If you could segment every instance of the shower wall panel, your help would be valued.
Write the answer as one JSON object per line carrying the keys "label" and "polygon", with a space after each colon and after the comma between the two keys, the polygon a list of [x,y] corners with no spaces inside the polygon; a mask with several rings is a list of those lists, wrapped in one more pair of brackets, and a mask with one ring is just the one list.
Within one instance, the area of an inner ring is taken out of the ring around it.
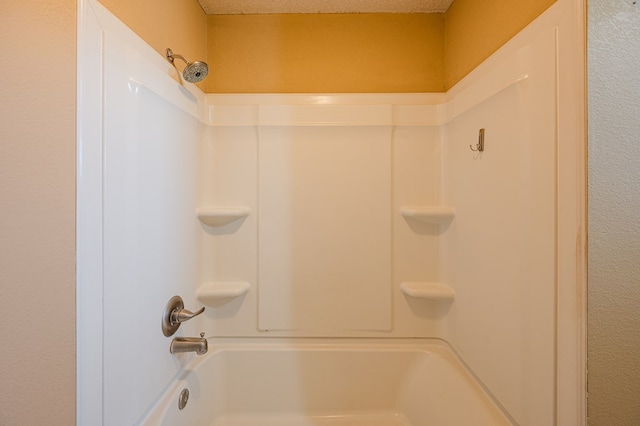
{"label": "shower wall panel", "polygon": [[[445,126],[443,199],[456,208],[456,218],[442,240],[443,277],[456,289],[456,301],[447,319],[449,329],[446,336],[470,366],[520,424],[535,425],[554,424],[555,353],[557,290],[556,267],[556,232],[558,143],[557,134],[557,36],[555,26],[538,27],[513,42],[521,44],[475,72],[472,83],[451,94],[461,104],[475,91],[484,90],[488,95],[451,114],[452,119]],[[485,129],[485,152],[474,152],[480,129]]]}
{"label": "shower wall panel", "polygon": [[[181,90],[167,73],[168,67],[163,59],[119,33],[107,30],[104,35],[104,106],[102,143],[103,215],[103,353],[104,425],[134,424],[181,367],[183,359],[173,357],[168,350],[170,339],[164,336],[161,329],[162,311],[169,299],[176,294],[182,296],[188,309],[195,309],[198,305],[195,296],[199,267],[199,226],[194,216],[200,186],[198,158],[204,126],[197,117],[197,97],[185,90]],[[178,335],[197,335],[200,331],[198,318],[180,328]]]}
{"label": "shower wall panel", "polygon": [[[258,174],[257,146],[258,138],[256,126],[216,126],[208,127],[203,142],[203,154],[201,158],[201,189],[199,206],[241,206],[249,209],[248,217],[220,226],[209,226],[201,224],[202,241],[200,254],[202,269],[198,282],[198,286],[226,283],[248,283],[250,287],[249,292],[231,300],[223,299],[213,306],[207,307],[204,316],[207,321],[207,335],[244,336],[256,329],[257,319],[257,248],[258,222],[257,185]],[[234,114],[244,116],[241,111]],[[252,109],[248,108],[251,116]]]}
{"label": "shower wall panel", "polygon": [[391,129],[386,127],[271,127],[261,129],[259,147],[259,264],[259,329],[264,330],[299,330],[312,333],[332,334],[339,330],[391,330],[391,142]]}
{"label": "shower wall panel", "polygon": [[241,296],[212,307],[205,316],[212,319],[209,328],[218,336],[438,336],[437,323],[448,307],[408,297],[399,289],[403,281],[438,281],[437,241],[441,226],[408,221],[400,215],[401,206],[437,205],[440,168],[440,133],[437,124],[437,104],[442,95],[333,95],[316,97],[304,95],[208,95],[210,129],[208,134],[202,204],[219,208],[239,206],[249,209],[248,217],[219,227],[203,227],[204,285],[220,286],[241,282],[249,284],[249,290]]}

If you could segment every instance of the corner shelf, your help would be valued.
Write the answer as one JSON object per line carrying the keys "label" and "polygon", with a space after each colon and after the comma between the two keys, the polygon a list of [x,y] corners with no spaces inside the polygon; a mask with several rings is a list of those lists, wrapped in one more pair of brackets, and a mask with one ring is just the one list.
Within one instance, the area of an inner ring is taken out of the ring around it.
{"label": "corner shelf", "polygon": [[405,294],[411,297],[437,301],[452,301],[455,297],[455,291],[449,286],[445,284],[436,282],[402,282],[400,288]]}
{"label": "corner shelf", "polygon": [[239,297],[246,293],[250,288],[250,283],[246,282],[213,282],[202,285],[198,288],[196,294],[198,301],[207,306],[218,306],[224,302]]}
{"label": "corner shelf", "polygon": [[222,207],[216,207],[209,206],[205,207],[201,207],[196,210],[196,214],[201,223],[214,227],[220,227],[244,218],[248,216],[250,212],[249,208],[244,206]]}
{"label": "corner shelf", "polygon": [[444,223],[451,220],[455,214],[455,210],[453,207],[445,206],[402,206],[400,210],[401,215],[406,219],[436,224]]}

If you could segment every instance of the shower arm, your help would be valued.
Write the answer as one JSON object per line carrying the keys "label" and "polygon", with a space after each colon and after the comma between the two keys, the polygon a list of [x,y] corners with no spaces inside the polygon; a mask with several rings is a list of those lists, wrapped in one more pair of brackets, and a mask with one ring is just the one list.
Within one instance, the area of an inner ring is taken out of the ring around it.
{"label": "shower arm", "polygon": [[167,58],[172,64],[174,63],[174,59],[177,58],[183,60],[188,66],[192,63],[189,61],[183,56],[179,54],[174,54],[170,48],[167,48],[165,53]]}

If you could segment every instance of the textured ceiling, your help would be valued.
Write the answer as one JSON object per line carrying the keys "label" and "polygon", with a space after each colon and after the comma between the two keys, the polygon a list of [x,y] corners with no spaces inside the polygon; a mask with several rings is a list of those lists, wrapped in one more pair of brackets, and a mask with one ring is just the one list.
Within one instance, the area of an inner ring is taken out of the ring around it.
{"label": "textured ceiling", "polygon": [[198,0],[206,14],[270,14],[293,13],[442,13],[446,11],[454,0]]}

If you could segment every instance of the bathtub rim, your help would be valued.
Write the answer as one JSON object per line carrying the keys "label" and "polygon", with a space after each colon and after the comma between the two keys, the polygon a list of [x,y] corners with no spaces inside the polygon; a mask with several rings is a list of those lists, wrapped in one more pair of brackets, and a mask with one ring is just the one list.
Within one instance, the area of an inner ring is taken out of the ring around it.
{"label": "bathtub rim", "polygon": [[171,407],[167,404],[162,407],[158,406],[164,401],[178,394],[188,376],[195,374],[198,368],[217,355],[234,351],[249,352],[284,352],[305,351],[312,352],[325,351],[363,352],[419,352],[435,354],[451,364],[455,370],[469,379],[469,384],[487,404],[492,405],[495,410],[514,426],[518,424],[511,415],[451,344],[444,339],[435,337],[422,337],[412,338],[364,337],[360,338],[346,337],[331,338],[326,337],[208,337],[209,351],[201,356],[183,354],[184,364],[171,381],[154,400],[134,425],[146,426],[156,410],[160,410],[163,417]]}

